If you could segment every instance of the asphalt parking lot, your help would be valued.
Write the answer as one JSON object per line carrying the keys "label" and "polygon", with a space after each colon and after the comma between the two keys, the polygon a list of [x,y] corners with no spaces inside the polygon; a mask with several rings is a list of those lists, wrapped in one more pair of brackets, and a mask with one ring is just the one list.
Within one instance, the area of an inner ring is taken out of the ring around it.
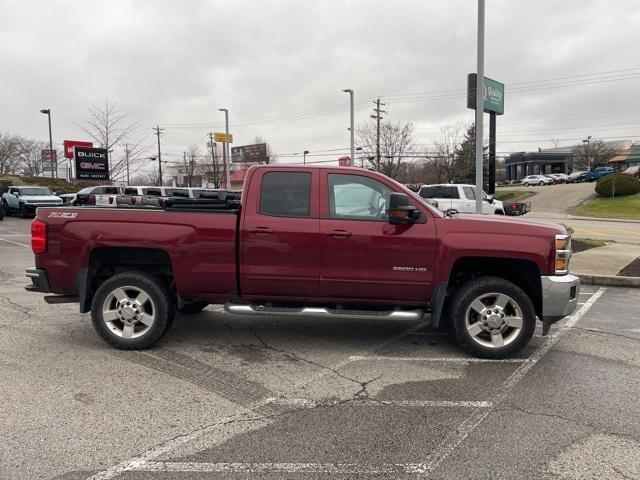
{"label": "asphalt parking lot", "polygon": [[180,316],[156,349],[125,353],[106,346],[92,330],[88,315],[78,314],[76,305],[46,305],[39,294],[25,292],[23,270],[33,262],[29,244],[29,221],[11,217],[0,223],[0,433],[0,479],[280,479],[359,479],[380,478],[461,479],[640,478],[640,289],[583,287],[577,312],[556,326],[549,337],[537,337],[518,358],[501,361],[477,361],[455,345],[446,330],[434,331],[424,323],[352,320],[320,321],[285,318],[231,316],[212,306],[197,315]]}

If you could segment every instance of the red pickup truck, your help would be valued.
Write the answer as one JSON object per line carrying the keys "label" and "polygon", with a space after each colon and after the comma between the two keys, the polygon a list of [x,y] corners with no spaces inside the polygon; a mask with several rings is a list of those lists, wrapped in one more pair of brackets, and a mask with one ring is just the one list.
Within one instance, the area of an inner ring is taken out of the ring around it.
{"label": "red pickup truck", "polygon": [[39,208],[32,226],[32,243],[36,266],[27,270],[31,291],[54,293],[44,299],[50,303],[79,302],[81,312],[91,311],[93,325],[103,339],[116,348],[137,349],[151,346],[169,330],[176,312],[197,312],[209,304],[224,304],[227,312],[245,315],[282,315],[417,320],[428,314],[434,327],[444,318],[450,320],[456,340],[472,354],[487,358],[503,358],[514,354],[530,341],[539,318],[546,334],[550,325],[575,310],[580,279],[568,273],[570,238],[563,227],[482,215],[445,215],[400,184],[381,174],[358,168],[259,166],[249,169],[242,194],[229,192],[212,193],[209,198],[169,200],[163,209],[133,209],[102,207]]}

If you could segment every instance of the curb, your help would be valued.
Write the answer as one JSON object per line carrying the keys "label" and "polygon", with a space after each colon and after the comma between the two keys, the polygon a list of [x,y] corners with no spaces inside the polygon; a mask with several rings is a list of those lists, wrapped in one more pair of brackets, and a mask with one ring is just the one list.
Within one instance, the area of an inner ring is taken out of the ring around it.
{"label": "curb", "polygon": [[587,285],[611,286],[630,287],[640,288],[640,277],[609,276],[599,275],[591,275],[575,273],[580,279],[582,284]]}

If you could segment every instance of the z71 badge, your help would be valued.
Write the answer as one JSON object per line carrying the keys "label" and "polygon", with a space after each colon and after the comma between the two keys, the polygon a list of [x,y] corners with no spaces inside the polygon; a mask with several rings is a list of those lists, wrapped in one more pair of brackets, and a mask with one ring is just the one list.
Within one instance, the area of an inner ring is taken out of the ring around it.
{"label": "z71 badge", "polygon": [[77,212],[52,212],[47,216],[50,218],[76,218],[78,214]]}

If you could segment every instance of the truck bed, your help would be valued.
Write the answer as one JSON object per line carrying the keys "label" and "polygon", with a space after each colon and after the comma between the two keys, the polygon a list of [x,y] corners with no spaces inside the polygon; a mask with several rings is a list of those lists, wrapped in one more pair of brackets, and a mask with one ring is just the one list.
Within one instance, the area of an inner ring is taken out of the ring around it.
{"label": "truck bed", "polygon": [[76,207],[40,208],[37,216],[48,224],[48,247],[46,253],[36,256],[36,267],[46,266],[52,291],[61,294],[78,294],[78,279],[70,276],[69,271],[86,272],[92,256],[117,249],[135,261],[138,250],[153,249],[160,255],[167,255],[171,261],[175,283],[180,286],[181,294],[192,298],[220,296],[226,298],[236,290],[236,237],[238,217],[238,208],[210,209],[201,204],[195,209],[184,206],[173,209],[144,208],[140,209],[97,207]]}

